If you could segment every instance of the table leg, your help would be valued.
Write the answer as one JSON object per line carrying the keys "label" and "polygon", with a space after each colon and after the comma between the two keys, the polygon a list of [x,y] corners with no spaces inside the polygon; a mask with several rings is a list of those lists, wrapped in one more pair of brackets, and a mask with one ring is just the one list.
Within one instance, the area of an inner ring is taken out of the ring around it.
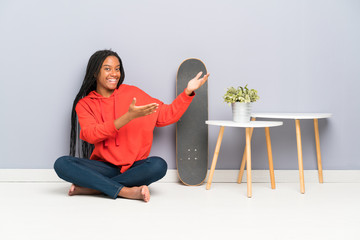
{"label": "table leg", "polygon": [[271,187],[273,189],[275,189],[275,183],[274,170],[273,165],[272,150],[271,143],[270,132],[269,127],[265,127],[265,131],[267,147],[268,154],[269,168],[270,173]]}
{"label": "table leg", "polygon": [[295,119],[296,133],[297,142],[298,160],[299,167],[300,185],[300,191],[303,195],[305,193],[304,176],[303,162],[302,149],[301,136],[300,123],[299,119]]}
{"label": "table leg", "polygon": [[314,124],[315,140],[316,144],[317,158],[318,169],[319,181],[321,183],[323,183],[322,163],[321,158],[320,145],[319,134],[318,123],[318,119],[314,119]]}
{"label": "table leg", "polygon": [[209,177],[207,183],[206,189],[209,190],[211,186],[212,179],[214,174],[214,172],[216,165],[220,149],[223,136],[224,130],[224,126],[221,126],[220,129],[217,141],[213,158],[210,172]]}
{"label": "table leg", "polygon": [[251,176],[251,140],[250,133],[251,129],[250,128],[246,128],[246,149],[247,167],[247,195],[249,198],[252,197],[252,193]]}
{"label": "table leg", "polygon": [[[241,163],[240,171],[238,177],[238,181],[236,181],[240,184],[242,181],[243,174],[245,167],[246,160],[245,162],[246,156],[246,148],[245,146],[244,151]],[[251,140],[253,132],[253,128],[251,128],[250,135],[250,140]],[[257,118],[252,118],[252,121],[255,121],[256,119]]]}

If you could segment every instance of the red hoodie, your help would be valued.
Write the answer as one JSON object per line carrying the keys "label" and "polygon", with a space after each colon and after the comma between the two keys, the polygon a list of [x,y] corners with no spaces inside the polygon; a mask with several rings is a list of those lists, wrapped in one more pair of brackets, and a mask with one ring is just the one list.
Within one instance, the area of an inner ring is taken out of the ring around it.
{"label": "red hoodie", "polygon": [[[103,97],[95,91],[90,92],[87,96],[79,101],[76,107],[79,122],[81,127],[80,138],[85,141],[94,145],[95,147],[90,159],[95,160],[106,161],[119,166],[121,174],[130,168],[135,161],[146,159],[149,155],[151,149],[153,137],[154,126],[161,127],[174,123],[179,120],[190,104],[194,96],[188,96],[183,91],[169,106],[160,101],[150,96],[138,88],[130,85],[122,84],[113,93],[109,98]],[[114,124],[114,120],[126,113],[135,96],[137,106],[153,103],[159,103],[158,111],[150,115],[134,119],[124,126],[117,130]]]}

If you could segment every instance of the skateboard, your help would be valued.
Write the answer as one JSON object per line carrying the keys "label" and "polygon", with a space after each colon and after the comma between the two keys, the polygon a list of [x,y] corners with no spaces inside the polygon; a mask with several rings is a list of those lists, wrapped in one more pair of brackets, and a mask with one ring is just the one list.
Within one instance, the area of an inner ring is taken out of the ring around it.
{"label": "skateboard", "polygon": [[[206,177],[208,168],[208,125],[204,123],[208,118],[208,84],[207,82],[196,91],[196,95],[187,110],[176,124],[176,162],[178,175],[181,181],[186,185],[192,186],[201,185],[204,181]],[[198,59],[191,58],[183,61],[180,65],[178,69],[176,81],[176,94],[177,96],[182,93],[187,86],[188,82],[192,79],[201,71],[203,72],[202,78],[207,72],[206,68],[203,62]]]}

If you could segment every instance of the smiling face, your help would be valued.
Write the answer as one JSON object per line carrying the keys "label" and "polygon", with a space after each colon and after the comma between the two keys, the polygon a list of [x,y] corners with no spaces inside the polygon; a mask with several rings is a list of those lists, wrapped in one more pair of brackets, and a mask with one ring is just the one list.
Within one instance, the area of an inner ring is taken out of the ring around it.
{"label": "smiling face", "polygon": [[104,61],[97,77],[97,85],[96,92],[100,94],[105,97],[109,97],[113,93],[116,88],[119,81],[121,75],[120,70],[120,63],[117,57],[113,56],[108,56]]}

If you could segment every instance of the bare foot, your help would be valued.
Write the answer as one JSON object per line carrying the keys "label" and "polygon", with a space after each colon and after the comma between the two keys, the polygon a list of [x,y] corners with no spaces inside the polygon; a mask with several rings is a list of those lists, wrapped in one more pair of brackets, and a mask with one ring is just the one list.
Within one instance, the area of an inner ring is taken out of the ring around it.
{"label": "bare foot", "polygon": [[101,194],[101,192],[97,190],[92,189],[83,187],[73,184],[72,184],[69,190],[68,194],[69,196],[78,195],[90,195]]}
{"label": "bare foot", "polygon": [[139,199],[144,201],[147,202],[150,200],[150,192],[147,186],[145,185],[138,187],[123,187],[119,193],[118,196],[125,198],[132,199]]}

